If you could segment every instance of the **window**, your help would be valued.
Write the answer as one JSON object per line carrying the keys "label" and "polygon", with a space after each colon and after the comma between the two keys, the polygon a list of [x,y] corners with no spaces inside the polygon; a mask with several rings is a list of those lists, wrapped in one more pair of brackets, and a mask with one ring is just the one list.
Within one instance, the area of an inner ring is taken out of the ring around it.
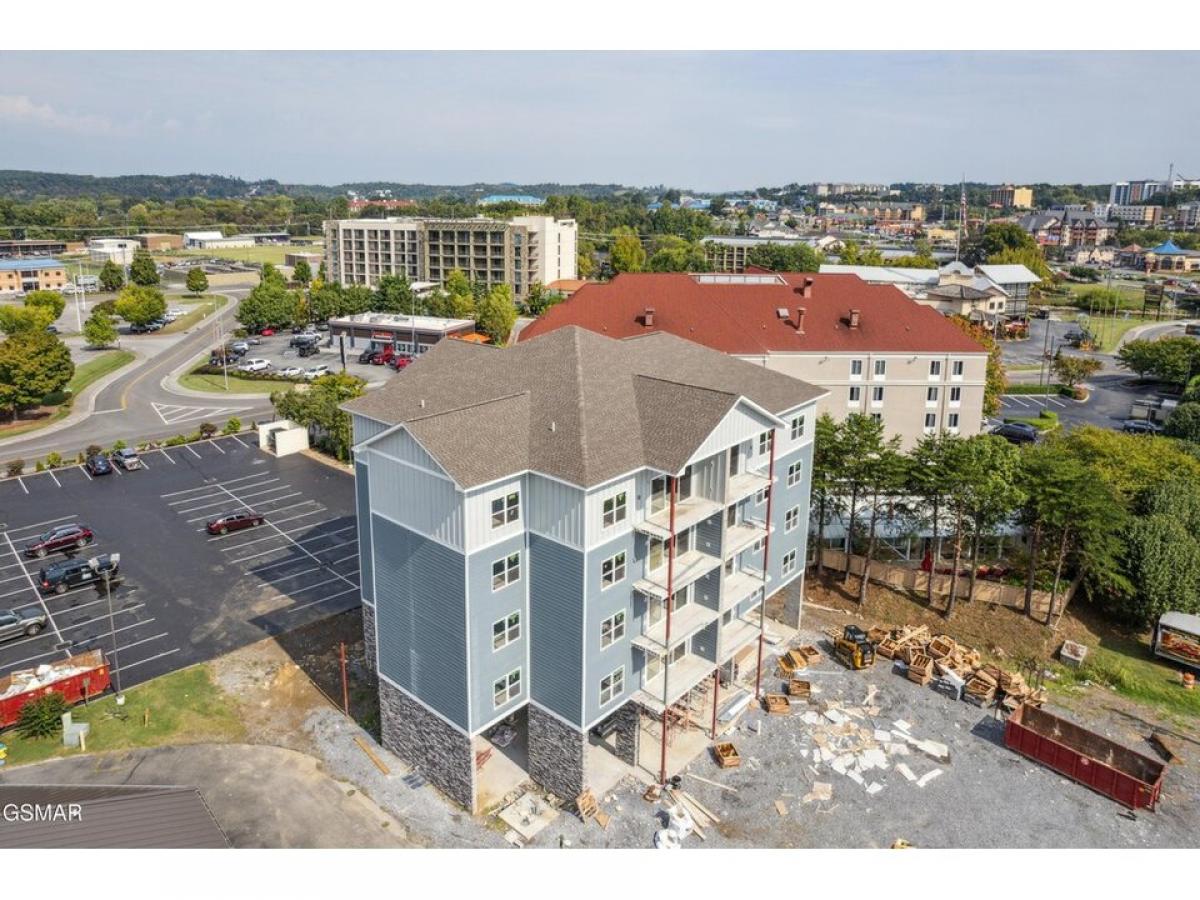
{"label": "window", "polygon": [[787,474],[787,486],[792,487],[801,481],[802,475],[802,461],[797,461],[789,466]]}
{"label": "window", "polygon": [[860,402],[861,394],[861,388],[858,386],[851,386],[848,391],[848,405],[855,405]]}
{"label": "window", "polygon": [[879,359],[874,362],[874,376],[878,379],[882,379],[886,377],[886,360]]}
{"label": "window", "polygon": [[805,416],[801,415],[792,418],[791,423],[791,439],[794,441],[804,436],[806,423]]}
{"label": "window", "polygon": [[773,444],[773,440],[774,432],[769,430],[761,433],[758,438],[758,454],[765,455],[769,453]]}
{"label": "window", "polygon": [[961,402],[961,387],[954,386],[950,388],[949,397],[949,402],[951,406],[958,406]]}
{"label": "window", "polygon": [[851,379],[859,379],[862,377],[863,367],[863,361],[859,359],[851,360],[850,367],[850,375]]}
{"label": "window", "polygon": [[498,708],[519,696],[521,689],[521,670],[517,669],[494,682],[493,689],[493,697],[494,707]]}
{"label": "window", "polygon": [[761,505],[766,502],[768,493],[768,488],[765,487],[756,492],[755,497],[755,505]]}
{"label": "window", "polygon": [[604,706],[623,693],[623,687],[624,667],[621,667],[609,675],[601,679],[600,686],[600,705]]}
{"label": "window", "polygon": [[499,620],[493,624],[493,650],[498,650],[517,640],[520,636],[520,615],[519,611],[510,614],[505,618]]}
{"label": "window", "polygon": [[925,433],[932,433],[936,426],[937,417],[935,413],[926,413],[924,420],[924,427]]}
{"label": "window", "polygon": [[882,423],[882,413],[871,413],[870,415],[871,421],[877,424]]}
{"label": "window", "polygon": [[783,575],[787,575],[795,571],[796,565],[797,552],[793,549],[782,556],[781,567],[781,571]]}
{"label": "window", "polygon": [[626,516],[626,492],[621,492],[603,501],[603,528],[611,527],[625,520]]}
{"label": "window", "polygon": [[938,402],[939,394],[939,387],[929,387],[927,390],[926,405],[934,405]]}
{"label": "window", "polygon": [[799,519],[799,507],[795,506],[788,510],[785,515],[784,526],[785,533],[793,531],[797,527]]}
{"label": "window", "polygon": [[520,577],[520,552],[510,555],[493,563],[493,572],[492,589],[496,590],[517,582]]}
{"label": "window", "polygon": [[513,492],[502,497],[498,497],[492,500],[491,508],[492,514],[491,525],[493,529],[518,520],[519,516],[519,492]]}
{"label": "window", "polygon": [[872,405],[882,405],[884,398],[884,386],[874,386],[872,394]]}
{"label": "window", "polygon": [[947,428],[952,432],[957,432],[959,427],[959,413],[950,413],[947,418]]}
{"label": "window", "polygon": [[626,615],[625,611],[621,611],[602,621],[600,631],[600,649],[605,649],[625,636],[625,623]]}
{"label": "window", "polygon": [[601,568],[601,588],[605,589],[623,580],[626,572],[626,552],[621,552],[603,561]]}
{"label": "window", "polygon": [[929,366],[929,379],[937,379],[941,377],[942,364],[940,360],[931,360]]}
{"label": "window", "polygon": [[956,379],[961,379],[964,374],[964,361],[960,360],[954,360],[952,363],[952,377]]}

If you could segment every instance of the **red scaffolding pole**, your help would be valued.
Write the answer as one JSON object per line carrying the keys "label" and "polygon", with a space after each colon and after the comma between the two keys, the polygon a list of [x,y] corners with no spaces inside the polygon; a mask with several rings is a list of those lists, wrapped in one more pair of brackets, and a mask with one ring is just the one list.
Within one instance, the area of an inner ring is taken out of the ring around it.
{"label": "red scaffolding pole", "polygon": [[669,532],[667,546],[668,556],[667,563],[666,616],[663,667],[664,684],[660,765],[660,783],[666,784],[667,776],[667,742],[669,725],[668,685],[670,658],[671,623],[675,545],[676,479],[671,476],[670,481]]}
{"label": "red scaffolding pole", "polygon": [[718,667],[714,672],[712,711],[711,737],[715,740],[717,733],[717,715],[720,671]]}
{"label": "red scaffolding pole", "polygon": [[755,700],[760,699],[764,643],[765,643],[765,607],[767,596],[768,553],[771,529],[774,488],[774,471],[776,444],[775,436],[776,432],[772,428],[770,440],[770,457],[768,473],[769,482],[767,490],[766,531],[763,541],[763,553],[762,562],[764,582],[763,593],[760,605],[760,631],[758,645],[756,678],[755,685]]}

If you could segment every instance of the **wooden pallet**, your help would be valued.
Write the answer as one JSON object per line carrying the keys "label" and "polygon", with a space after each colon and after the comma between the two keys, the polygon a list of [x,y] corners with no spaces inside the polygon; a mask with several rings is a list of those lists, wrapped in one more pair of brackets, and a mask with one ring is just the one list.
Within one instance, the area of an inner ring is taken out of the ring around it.
{"label": "wooden pallet", "polygon": [[717,763],[722,768],[733,768],[741,765],[741,757],[733,743],[727,742],[722,742],[714,745],[712,749]]}
{"label": "wooden pallet", "polygon": [[891,638],[886,638],[877,645],[876,651],[878,655],[886,658],[893,659],[899,655],[900,649],[896,641]]}
{"label": "wooden pallet", "polygon": [[792,649],[779,658],[778,670],[781,677],[790,678],[793,673],[799,670],[806,668],[808,664],[808,660],[800,650]]}
{"label": "wooden pallet", "polygon": [[767,693],[764,698],[764,703],[767,713],[771,715],[787,715],[790,711],[790,701],[786,694],[779,693]]}
{"label": "wooden pallet", "polygon": [[808,700],[811,695],[811,682],[794,678],[787,684],[787,694],[792,697]]}
{"label": "wooden pallet", "polygon": [[921,685],[926,685],[932,680],[933,662],[929,656],[921,652],[916,652],[910,656],[907,673],[908,680]]}
{"label": "wooden pallet", "polygon": [[822,655],[820,651],[813,645],[806,645],[799,648],[797,652],[802,655],[808,665],[813,665],[821,659]]}

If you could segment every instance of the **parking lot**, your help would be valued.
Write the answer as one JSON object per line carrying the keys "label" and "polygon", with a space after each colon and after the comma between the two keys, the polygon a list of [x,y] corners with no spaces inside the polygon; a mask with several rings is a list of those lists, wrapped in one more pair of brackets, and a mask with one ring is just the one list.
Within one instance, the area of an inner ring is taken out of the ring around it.
{"label": "parking lot", "polygon": [[[270,365],[272,371],[279,372],[290,367],[297,367],[304,370],[320,365],[327,365],[331,372],[341,372],[341,361],[339,345],[336,339],[327,347],[328,333],[322,335],[317,354],[303,357],[290,344],[293,337],[290,331],[286,330],[266,337],[258,336],[242,339],[248,341],[257,340],[257,344],[251,343],[242,360],[265,359]],[[395,374],[389,366],[357,362],[366,342],[360,340],[355,348],[350,348],[348,340],[346,348],[346,371],[371,383],[382,383]],[[231,374],[236,370],[236,366],[230,365]],[[235,343],[236,338],[227,343]]]}
{"label": "parking lot", "polygon": [[[358,605],[358,565],[351,476],[302,455],[276,460],[243,436],[230,436],[142,454],[144,469],[92,478],[82,467],[74,466],[0,481],[0,608],[41,610],[50,620],[43,633],[0,644],[0,675],[96,647],[113,657],[114,639],[122,686],[128,686]],[[85,585],[60,594],[43,595],[37,586],[37,571],[65,555],[56,552],[45,559],[24,558],[22,547],[50,527],[77,521],[92,527],[96,540],[78,554],[120,553],[120,577],[111,584],[112,619],[103,585]],[[206,534],[205,523],[221,515],[250,509],[265,516],[267,524],[221,536]]]}

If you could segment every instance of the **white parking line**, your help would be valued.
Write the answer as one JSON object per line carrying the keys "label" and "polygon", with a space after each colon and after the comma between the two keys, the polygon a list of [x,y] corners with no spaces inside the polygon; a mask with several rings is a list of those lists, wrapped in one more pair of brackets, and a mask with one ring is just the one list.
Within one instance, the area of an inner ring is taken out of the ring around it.
{"label": "white parking line", "polygon": [[[172,501],[168,501],[168,506],[177,506],[188,503],[192,503],[210,497],[220,496],[220,484],[214,483],[185,492],[195,494],[195,491],[204,490],[218,489],[215,493],[196,495]],[[277,482],[281,479],[277,477],[260,481],[252,485],[245,486],[251,488],[257,488],[267,484]],[[257,478],[270,474],[270,471],[252,476]],[[161,497],[174,496],[174,494],[166,494]]]}
{"label": "white parking line", "polygon": [[296,588],[289,591],[289,595],[299,594],[310,590],[339,580],[339,577],[334,577]]}
{"label": "white parking line", "polygon": [[[137,646],[168,636],[169,632],[164,632],[153,636],[137,641],[127,645],[117,647],[115,652],[119,653]],[[136,624],[126,628],[137,626],[153,620],[145,620],[145,622],[134,623]],[[126,629],[117,629],[120,631]]]}
{"label": "white parking line", "polygon": [[54,481],[57,486],[61,488],[61,482],[59,482],[57,478],[54,474],[53,470],[47,469],[46,471]]}
{"label": "white parking line", "polygon": [[303,604],[286,608],[283,612],[288,613],[296,612],[309,607],[314,606],[358,590],[358,584],[352,587],[331,595]]}
{"label": "white parking line", "polygon": [[192,453],[198,460],[204,458],[199,454],[189,445],[184,444],[184,447]]}
{"label": "white parking line", "polygon": [[[108,618],[107,613],[103,615],[93,616],[80,622],[64,626],[63,630],[68,631],[101,621],[103,621]],[[145,608],[145,604],[141,603],[127,608],[113,610],[113,617],[134,612],[139,609]],[[142,624],[155,620],[152,618],[145,620],[139,620],[138,624]],[[83,608],[83,606],[72,608],[72,611]],[[90,606],[95,604],[86,604]]]}
{"label": "white parking line", "polygon": [[249,449],[249,445],[245,444],[237,435],[230,435],[231,439],[233,440],[245,448]]}
{"label": "white parking line", "polygon": [[66,515],[47,520],[18,527],[19,528],[9,529],[8,534],[17,534],[21,532],[34,530],[44,526],[76,518],[71,515]]}
{"label": "white parking line", "polygon": [[[292,543],[302,544],[353,529],[358,526],[348,526],[343,528],[317,535],[301,540],[292,540]],[[275,539],[278,535],[271,535],[231,546],[221,551],[228,552],[246,547],[263,541]],[[306,525],[282,532],[284,536],[313,527],[320,527],[321,523],[316,526]],[[327,521],[336,521],[335,518]],[[213,538],[210,542],[217,539]]]}
{"label": "white parking line", "polygon": [[222,455],[226,455],[226,451],[220,447],[218,443],[213,440],[207,442],[221,453]]}
{"label": "white parking line", "polygon": [[143,664],[152,661],[171,655],[180,651],[181,648],[176,647],[170,650],[140,660],[121,667],[122,670],[127,670]]}
{"label": "white parking line", "polygon": [[[303,494],[298,491],[274,499],[262,501],[256,504],[258,511],[265,511],[262,507],[280,500]],[[316,502],[312,500],[307,500],[268,511],[274,514],[284,510],[293,508]],[[197,517],[193,517],[185,520],[190,523],[210,518],[212,513]],[[202,531],[205,529],[197,529],[197,531]]]}
{"label": "white parking line", "polygon": [[[59,643],[63,642],[62,635],[47,606],[31,575],[29,574],[28,569],[24,570],[29,583],[30,588],[34,591],[50,625],[53,629],[58,638]],[[21,560],[7,532],[3,535],[9,547],[15,558]]]}
{"label": "white parking line", "polygon": [[[269,524],[279,525],[283,524],[313,515],[328,511],[325,507],[321,507],[310,512],[297,514],[277,521]],[[303,527],[317,527],[315,526],[300,526]]]}
{"label": "white parking line", "polygon": [[88,480],[90,481],[94,480],[92,478],[84,466],[80,465],[78,467]]}
{"label": "white parking line", "polygon": [[111,471],[119,476],[123,476],[123,474],[119,467],[112,465],[111,467]]}
{"label": "white parking line", "polygon": [[23,481],[20,477],[17,477],[17,482],[22,488],[27,496],[29,492]]}
{"label": "white parking line", "polygon": [[[220,495],[212,495],[220,498],[213,501],[186,508],[182,508],[174,510],[177,514],[184,514],[208,507],[217,506],[228,506],[228,499]],[[258,496],[288,489],[291,486],[287,484],[261,492],[257,492],[243,496],[249,497]],[[302,491],[297,491],[285,496],[289,497],[301,495]]]}
{"label": "white parking line", "polygon": [[161,494],[160,497],[164,498],[181,495],[203,490],[208,490],[218,486],[237,483],[243,481],[261,477],[271,473],[268,471],[261,472],[221,482],[206,483],[192,488]]}
{"label": "white parking line", "polygon": [[[42,653],[6,664],[6,666],[11,666],[10,672],[23,664],[54,655],[61,651],[55,650],[51,650]],[[48,636],[48,631],[41,636]]]}
{"label": "white parking line", "polygon": [[322,566],[314,566],[296,573],[290,574],[271,580],[260,583],[264,586],[269,586],[294,578],[320,570]]}
{"label": "white parking line", "polygon": [[351,559],[358,560],[360,555],[361,554],[357,553],[351,554],[333,561],[328,564],[332,566],[340,564]]}
{"label": "white parking line", "polygon": [[165,449],[159,449],[158,451],[173,465],[177,465],[177,463],[166,453]]}

